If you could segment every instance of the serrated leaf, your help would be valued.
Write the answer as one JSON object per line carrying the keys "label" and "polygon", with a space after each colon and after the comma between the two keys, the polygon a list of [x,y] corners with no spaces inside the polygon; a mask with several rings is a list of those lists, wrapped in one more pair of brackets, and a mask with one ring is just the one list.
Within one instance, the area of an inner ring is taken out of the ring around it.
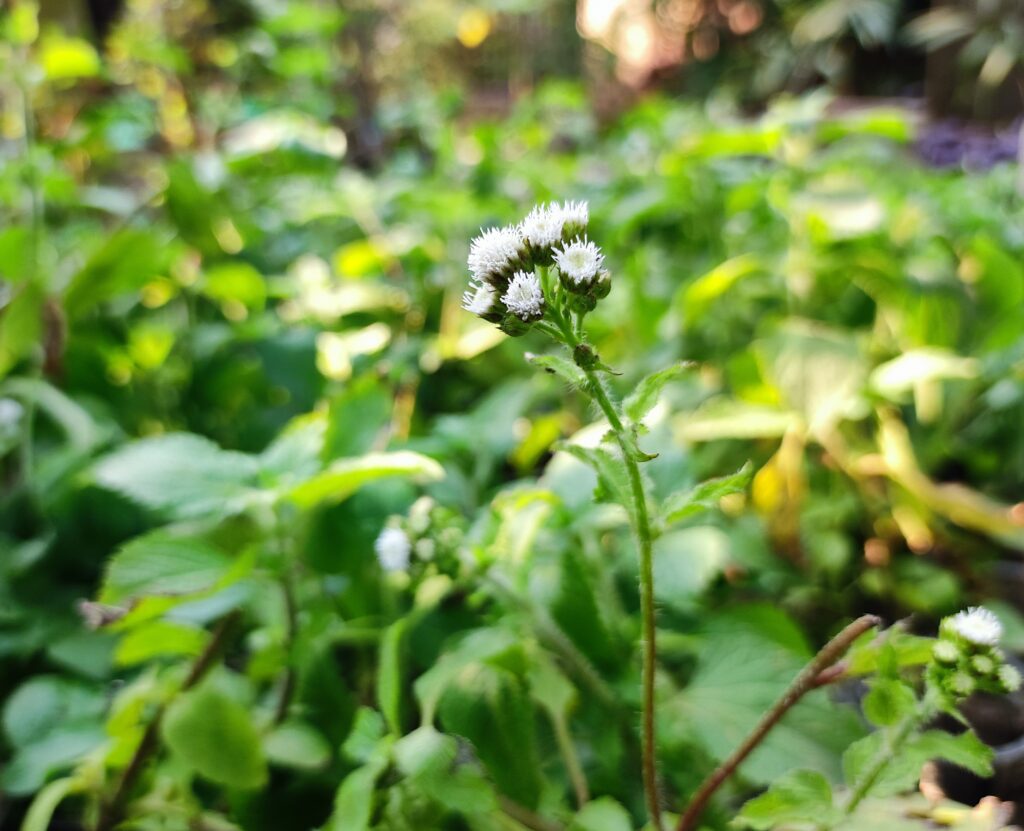
{"label": "serrated leaf", "polygon": [[632,831],[633,827],[629,814],[618,802],[610,797],[601,797],[590,802],[581,809],[576,815],[569,826],[568,831]]}
{"label": "serrated leaf", "polygon": [[654,408],[662,391],[667,384],[684,374],[695,366],[692,362],[683,362],[658,371],[642,379],[636,388],[625,400],[623,404],[623,410],[626,416],[634,422],[639,422]]}
{"label": "serrated leaf", "polygon": [[200,654],[209,639],[209,634],[201,628],[165,620],[155,620],[143,624],[130,630],[120,641],[115,651],[114,658],[117,664],[124,666],[131,666],[164,656],[196,656]]}
{"label": "serrated leaf", "polygon": [[760,831],[766,831],[791,823],[807,823],[816,827],[829,825],[836,818],[831,785],[819,772],[807,770],[794,770],[782,776],[763,794],[745,803],[737,819],[742,826]]}
{"label": "serrated leaf", "polygon": [[221,516],[242,511],[259,493],[255,489],[259,463],[246,454],[223,450],[212,442],[198,435],[179,433],[142,440],[122,447],[99,462],[93,470],[97,483],[133,501],[176,518],[192,518],[214,514]]}
{"label": "serrated leaf", "polygon": [[598,476],[600,488],[603,488],[603,492],[599,491],[594,497],[599,501],[607,501],[621,505],[632,513],[632,494],[629,476],[624,460],[601,447],[587,447],[576,444],[560,444],[557,448],[584,462],[594,469]]}
{"label": "serrated leaf", "polygon": [[527,354],[526,358],[532,365],[553,374],[557,375],[572,386],[583,389],[587,387],[587,378],[582,369],[569,359],[558,355],[543,355]]}
{"label": "serrated leaf", "polygon": [[246,708],[209,684],[204,684],[177,697],[169,706],[161,726],[162,738],[175,754],[198,773],[213,782],[232,788],[254,789],[266,784],[267,768],[259,735]]}
{"label": "serrated leaf", "polygon": [[367,483],[389,477],[404,477],[420,482],[436,481],[444,478],[444,470],[438,462],[424,455],[409,451],[397,451],[388,453],[372,453],[358,458],[342,459],[335,462],[323,472],[292,489],[289,495],[292,500],[303,508],[311,508],[323,502],[338,502],[350,496]]}
{"label": "serrated leaf", "polygon": [[208,591],[218,585],[230,572],[233,561],[223,552],[201,539],[181,536],[167,530],[157,530],[132,540],[118,550],[108,562],[100,596],[103,603],[120,603],[146,596],[182,596]]}
{"label": "serrated leaf", "polygon": [[753,465],[749,461],[733,474],[708,480],[689,490],[675,492],[666,498],[661,509],[662,521],[666,526],[709,509],[715,508],[723,497],[746,491],[753,476]]}
{"label": "serrated leaf", "polygon": [[879,678],[872,681],[871,688],[863,702],[864,714],[871,722],[879,726],[888,726],[896,723],[911,713],[917,704],[917,698],[913,690],[903,682],[893,678]]}
{"label": "serrated leaf", "polygon": [[910,750],[926,761],[933,759],[941,759],[966,769],[980,777],[988,777],[993,775],[993,766],[994,750],[987,745],[971,730],[955,735],[939,730],[929,730],[914,738],[909,744]]}
{"label": "serrated leaf", "polygon": [[886,631],[881,638],[874,630],[866,633],[854,643],[846,658],[849,675],[865,675],[877,672],[884,661],[893,662],[900,668],[923,665],[932,658],[934,639],[913,635],[899,630],[894,627]]}

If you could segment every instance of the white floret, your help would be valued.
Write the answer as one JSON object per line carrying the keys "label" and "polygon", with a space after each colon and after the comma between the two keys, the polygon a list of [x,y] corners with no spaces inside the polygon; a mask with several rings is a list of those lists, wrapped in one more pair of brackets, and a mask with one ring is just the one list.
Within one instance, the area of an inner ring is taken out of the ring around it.
{"label": "white floret", "polygon": [[486,281],[507,272],[522,256],[525,245],[521,230],[517,227],[509,226],[485,230],[471,242],[467,263],[474,280]]}
{"label": "white floret", "polygon": [[508,289],[501,299],[510,311],[524,321],[534,320],[542,316],[544,309],[544,297],[542,288],[539,280],[535,274],[520,271],[514,274]]}
{"label": "white floret", "polygon": [[561,217],[564,225],[581,229],[586,227],[589,221],[589,210],[588,203],[584,201],[571,201],[561,205]]}
{"label": "white floret", "polygon": [[497,291],[486,283],[471,283],[468,290],[463,294],[462,305],[463,309],[479,316],[492,312],[495,307],[498,298]]}
{"label": "white floret", "polygon": [[601,268],[604,258],[599,248],[594,243],[584,239],[577,239],[556,250],[554,255],[556,264],[563,275],[577,285],[586,285],[593,281]]}
{"label": "white floret", "polygon": [[403,530],[396,528],[385,528],[376,539],[374,546],[377,557],[383,570],[391,572],[403,571],[408,568],[412,546],[408,536]]}
{"label": "white floret", "polygon": [[979,646],[996,646],[1003,633],[1002,625],[994,613],[983,607],[972,607],[953,616],[949,622],[950,627],[959,635],[972,644]]}
{"label": "white floret", "polygon": [[553,202],[549,205],[537,205],[522,222],[521,227],[523,236],[528,243],[537,249],[548,249],[561,240],[564,223],[563,209]]}

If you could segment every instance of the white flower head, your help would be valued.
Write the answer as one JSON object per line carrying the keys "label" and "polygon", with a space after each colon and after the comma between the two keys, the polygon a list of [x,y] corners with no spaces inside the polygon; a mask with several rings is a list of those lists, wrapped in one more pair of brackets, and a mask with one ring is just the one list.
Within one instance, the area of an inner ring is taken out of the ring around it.
{"label": "white flower head", "polygon": [[574,241],[566,244],[560,249],[555,249],[555,261],[562,275],[575,285],[581,287],[589,285],[597,275],[601,268],[604,257],[597,245],[585,238],[581,239],[577,237]]}
{"label": "white flower head", "polygon": [[467,311],[486,319],[493,315],[500,319],[501,313],[498,291],[488,284],[471,282],[467,291],[463,293],[462,308]]}
{"label": "white flower head", "polygon": [[527,322],[534,321],[543,317],[545,304],[543,291],[539,280],[535,274],[519,271],[513,275],[507,291],[500,299],[513,314],[520,319]]}
{"label": "white flower head", "polygon": [[957,634],[970,643],[977,646],[996,646],[1003,633],[1003,628],[999,620],[994,613],[983,607],[972,607],[958,613],[949,619],[949,627]]}
{"label": "white flower head", "polygon": [[409,536],[402,530],[394,527],[389,527],[382,530],[375,542],[374,546],[376,554],[382,568],[389,572],[403,571],[408,568],[412,546]]}
{"label": "white flower head", "polygon": [[533,248],[542,250],[549,249],[555,244],[561,241],[564,222],[564,210],[554,202],[549,205],[538,205],[529,213],[520,226],[524,238]]}
{"label": "white flower head", "polygon": [[563,226],[571,232],[576,234],[580,233],[587,227],[589,220],[589,210],[588,203],[584,201],[570,201],[562,205],[561,211]]}
{"label": "white flower head", "polygon": [[503,287],[516,266],[522,262],[526,246],[520,227],[507,226],[485,230],[472,241],[467,261],[469,270],[475,280]]}

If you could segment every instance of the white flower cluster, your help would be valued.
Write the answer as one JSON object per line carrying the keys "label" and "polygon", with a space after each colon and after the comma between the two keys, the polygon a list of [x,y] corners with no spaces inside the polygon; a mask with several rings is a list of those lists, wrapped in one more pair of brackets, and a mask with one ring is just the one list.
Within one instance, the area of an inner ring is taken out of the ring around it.
{"label": "white flower cluster", "polygon": [[603,255],[597,245],[587,239],[585,234],[589,219],[589,207],[585,201],[562,203],[552,202],[535,206],[519,224],[482,231],[471,243],[468,260],[471,281],[462,299],[462,308],[496,324],[509,334],[523,334],[530,324],[543,318],[550,298],[545,296],[544,286],[534,271],[538,267],[555,266],[565,290],[575,297],[570,308],[585,312],[594,308],[597,300],[607,295],[610,285],[608,272],[603,269]]}
{"label": "white flower cluster", "polygon": [[977,646],[988,646],[993,647],[998,645],[1003,633],[1002,625],[994,613],[983,607],[972,607],[958,613],[948,620],[950,628],[967,641]]}
{"label": "white flower cluster", "polygon": [[408,535],[401,528],[387,527],[381,531],[374,544],[375,551],[379,562],[384,571],[393,572],[405,571],[409,565],[412,546]]}

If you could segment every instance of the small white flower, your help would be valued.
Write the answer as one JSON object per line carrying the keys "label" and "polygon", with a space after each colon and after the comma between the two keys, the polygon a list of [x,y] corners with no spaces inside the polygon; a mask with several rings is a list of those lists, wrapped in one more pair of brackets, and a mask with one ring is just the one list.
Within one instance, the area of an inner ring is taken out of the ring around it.
{"label": "small white flower", "polygon": [[563,224],[581,231],[588,225],[589,219],[589,210],[588,203],[584,201],[570,201],[562,205],[561,210]]}
{"label": "small white flower", "polygon": [[544,297],[542,288],[539,280],[535,274],[520,271],[514,274],[508,289],[501,299],[511,312],[524,321],[536,320],[543,316],[544,310]]}
{"label": "small white flower", "polygon": [[977,646],[994,646],[998,644],[1003,632],[1002,626],[996,615],[989,610],[982,607],[972,607],[960,612],[949,619],[949,625],[955,632],[969,642]]}
{"label": "small white flower", "polygon": [[542,204],[535,207],[522,222],[521,227],[523,236],[529,244],[538,249],[549,249],[556,243],[561,241],[564,222],[564,211],[555,203],[546,206]]}
{"label": "small white flower", "polygon": [[481,316],[495,311],[498,299],[497,290],[485,283],[471,283],[469,288],[463,295],[462,308],[476,315]]}
{"label": "small white flower", "polygon": [[398,528],[389,527],[384,529],[377,538],[374,545],[376,554],[382,568],[387,572],[403,571],[408,568],[412,546],[408,536],[404,531]]}
{"label": "small white flower", "polygon": [[484,231],[472,241],[467,261],[469,270],[475,280],[489,282],[500,281],[520,260],[524,252],[525,244],[521,230],[517,227],[508,226],[499,228],[492,228]]}
{"label": "small white flower", "polygon": [[581,286],[589,284],[596,276],[601,268],[603,261],[603,255],[598,247],[592,242],[578,238],[572,242],[565,245],[560,249],[555,249],[555,261],[561,273],[575,284]]}

